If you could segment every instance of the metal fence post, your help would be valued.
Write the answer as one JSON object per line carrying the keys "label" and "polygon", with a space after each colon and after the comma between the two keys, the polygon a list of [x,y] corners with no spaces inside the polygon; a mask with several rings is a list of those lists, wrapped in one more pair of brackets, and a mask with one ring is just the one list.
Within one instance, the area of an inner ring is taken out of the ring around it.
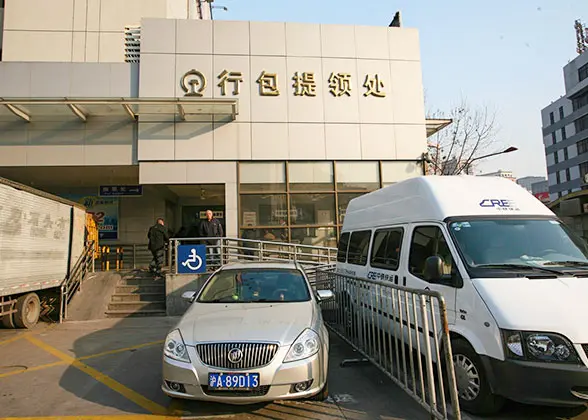
{"label": "metal fence post", "polygon": [[[174,257],[175,261],[173,265],[174,267],[174,273],[177,274],[178,274],[178,263],[177,265],[178,251],[179,242],[178,240],[174,240]],[[172,271],[170,267],[170,272]],[[171,262],[170,263],[171,265]]]}

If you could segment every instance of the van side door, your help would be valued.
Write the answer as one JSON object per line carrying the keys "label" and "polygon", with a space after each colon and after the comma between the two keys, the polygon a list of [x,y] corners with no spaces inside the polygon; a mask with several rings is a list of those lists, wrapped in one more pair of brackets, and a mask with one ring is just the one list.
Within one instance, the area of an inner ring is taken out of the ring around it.
{"label": "van side door", "polygon": [[[406,262],[405,281],[403,276],[403,284],[410,288],[438,291],[445,299],[447,310],[447,319],[450,324],[456,324],[456,309],[457,289],[463,286],[463,280],[457,266],[455,257],[442,228],[439,224],[431,223],[424,223],[411,225],[409,252],[403,255]],[[432,282],[425,280],[424,272],[426,259],[432,256],[439,256],[443,262],[443,270],[444,274],[440,282]]]}

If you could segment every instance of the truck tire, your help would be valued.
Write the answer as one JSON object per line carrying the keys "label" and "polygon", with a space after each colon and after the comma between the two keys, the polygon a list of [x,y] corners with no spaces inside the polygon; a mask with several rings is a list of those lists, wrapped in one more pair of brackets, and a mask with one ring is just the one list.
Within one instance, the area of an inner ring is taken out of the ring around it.
{"label": "truck tire", "polygon": [[39,296],[35,293],[30,293],[25,295],[20,296],[17,300],[15,308],[18,311],[13,314],[15,325],[19,328],[24,328],[31,329],[37,324],[40,314],[41,306]]}

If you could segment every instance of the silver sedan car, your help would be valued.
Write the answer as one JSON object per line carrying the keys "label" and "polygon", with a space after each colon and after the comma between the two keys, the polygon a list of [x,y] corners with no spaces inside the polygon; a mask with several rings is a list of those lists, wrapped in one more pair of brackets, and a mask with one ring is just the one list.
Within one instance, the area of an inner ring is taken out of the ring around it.
{"label": "silver sedan car", "polygon": [[246,404],[288,399],[304,399],[325,400],[328,394],[327,375],[328,369],[329,337],[321,313],[319,301],[333,298],[333,293],[327,290],[314,292],[300,266],[293,263],[267,263],[266,262],[225,265],[210,277],[199,292],[184,292],[183,297],[191,302],[189,309],[166,337],[163,356],[163,390],[169,397],[237,404]]}

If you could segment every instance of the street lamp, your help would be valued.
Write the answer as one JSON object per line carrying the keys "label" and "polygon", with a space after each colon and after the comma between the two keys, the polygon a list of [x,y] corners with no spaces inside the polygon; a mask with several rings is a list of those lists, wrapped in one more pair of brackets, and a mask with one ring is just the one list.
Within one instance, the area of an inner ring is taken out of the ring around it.
{"label": "street lamp", "polygon": [[463,169],[467,170],[466,171],[466,175],[469,172],[472,162],[490,157],[494,156],[513,152],[518,150],[518,148],[513,146],[511,146],[506,149],[502,151],[496,152],[481,156],[471,159]]}

